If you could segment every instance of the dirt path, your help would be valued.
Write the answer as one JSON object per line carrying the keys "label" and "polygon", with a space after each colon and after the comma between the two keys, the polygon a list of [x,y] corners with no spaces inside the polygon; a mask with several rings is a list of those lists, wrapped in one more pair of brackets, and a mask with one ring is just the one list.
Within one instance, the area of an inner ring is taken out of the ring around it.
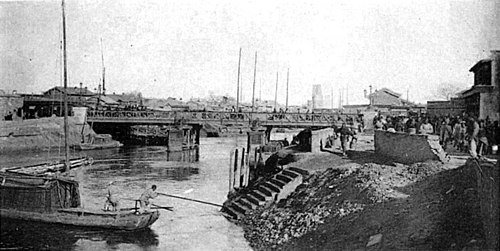
{"label": "dirt path", "polygon": [[[441,250],[476,250],[482,246],[484,237],[480,221],[474,172],[461,165],[465,160],[461,158],[453,158],[451,162],[445,165],[438,162],[431,162],[409,165],[394,164],[374,154],[373,150],[365,146],[363,150],[352,152],[347,158],[331,153],[324,153],[299,160],[291,166],[307,169],[313,173],[305,182],[287,201],[263,210],[256,211],[247,216],[243,222],[246,230],[246,236],[256,250]],[[369,245],[370,240],[375,244]]]}

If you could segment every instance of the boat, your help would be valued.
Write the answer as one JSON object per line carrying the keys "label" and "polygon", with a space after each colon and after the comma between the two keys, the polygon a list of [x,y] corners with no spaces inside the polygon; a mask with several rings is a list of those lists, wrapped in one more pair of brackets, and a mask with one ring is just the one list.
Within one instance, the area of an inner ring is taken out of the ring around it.
{"label": "boat", "polygon": [[[135,207],[116,211],[107,211],[96,209],[87,209],[82,207],[78,181],[74,179],[70,175],[71,168],[75,168],[92,163],[91,159],[83,158],[70,160],[69,155],[68,132],[68,106],[66,91],[64,97],[64,120],[65,156],[64,161],[53,163],[46,163],[28,166],[4,168],[0,169],[0,218],[17,219],[21,220],[70,225],[82,227],[91,227],[122,230],[137,230],[146,228],[153,224],[159,217],[159,210],[138,211],[137,203]],[[67,89],[66,50],[65,33],[65,23],[64,0],[62,0],[63,42],[64,74],[64,88]]]}
{"label": "boat", "polygon": [[133,208],[127,208],[116,211],[107,211],[96,209],[90,209],[82,208],[81,205],[78,182],[67,178],[56,175],[47,175],[39,176],[17,173],[13,171],[0,173],[1,182],[0,191],[1,203],[0,214],[2,218],[22,220],[78,226],[79,227],[87,227],[113,229],[120,230],[138,230],[146,228],[153,224],[159,217],[159,210],[154,210],[140,213],[137,207]]}
{"label": "boat", "polygon": [[99,149],[114,148],[118,148],[123,146],[123,144],[118,141],[113,140],[110,134],[97,134],[92,137],[90,141],[88,142],[80,143],[74,147],[78,150],[92,150]]}

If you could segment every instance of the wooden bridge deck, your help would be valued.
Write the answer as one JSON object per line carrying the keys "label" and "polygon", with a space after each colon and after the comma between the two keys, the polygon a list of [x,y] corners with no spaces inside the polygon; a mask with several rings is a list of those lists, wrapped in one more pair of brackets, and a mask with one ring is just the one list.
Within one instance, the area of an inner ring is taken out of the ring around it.
{"label": "wooden bridge deck", "polygon": [[191,125],[202,125],[206,123],[217,123],[227,125],[233,125],[237,124],[255,126],[290,127],[327,127],[331,126],[341,118],[345,121],[347,115],[355,119],[356,114],[317,113],[276,113],[254,112],[221,112],[209,111],[205,112],[193,111],[87,111],[87,121],[101,123],[115,123],[119,124],[123,123],[132,124],[174,124],[181,123]]}

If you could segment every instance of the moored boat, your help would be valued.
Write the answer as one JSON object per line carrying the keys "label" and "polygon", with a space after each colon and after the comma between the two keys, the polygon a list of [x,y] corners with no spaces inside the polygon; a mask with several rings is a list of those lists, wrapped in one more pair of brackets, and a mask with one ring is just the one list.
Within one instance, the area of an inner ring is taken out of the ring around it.
{"label": "moored boat", "polygon": [[112,139],[111,135],[107,134],[97,134],[92,137],[90,141],[88,142],[81,143],[75,146],[76,150],[88,150],[101,149],[114,148],[118,148],[123,146],[123,144],[118,141]]}
{"label": "moored boat", "polygon": [[133,208],[123,209],[119,211],[107,211],[96,209],[90,209],[82,208],[81,205],[78,182],[64,177],[57,177],[57,175],[36,176],[18,173],[0,172],[1,181],[0,190],[0,217],[5,218],[43,222],[69,225],[85,227],[92,227],[123,230],[137,230],[146,228],[153,224],[159,217],[159,210],[152,210],[140,213],[138,208]]}
{"label": "moored boat", "polygon": [[64,133],[65,157],[64,162],[33,165],[25,167],[9,167],[0,169],[0,218],[5,218],[80,226],[127,230],[136,230],[148,227],[159,218],[159,210],[141,212],[136,208],[113,211],[90,209],[82,208],[79,190],[79,183],[68,175],[72,168],[92,163],[85,158],[70,160],[69,155],[68,133],[69,129],[68,120],[67,77],[67,71],[64,0],[62,0],[63,53],[64,65]]}

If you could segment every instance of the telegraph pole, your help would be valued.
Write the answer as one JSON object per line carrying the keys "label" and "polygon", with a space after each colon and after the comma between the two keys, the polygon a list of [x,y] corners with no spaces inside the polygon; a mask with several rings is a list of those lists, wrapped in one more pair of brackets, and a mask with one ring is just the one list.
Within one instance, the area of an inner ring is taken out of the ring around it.
{"label": "telegraph pole", "polygon": [[289,82],[289,67],[287,70],[287,78],[286,93],[286,107],[285,112],[288,108],[288,98]]}
{"label": "telegraph pole", "polygon": [[276,111],[277,105],[277,97],[278,83],[278,71],[277,74],[276,82],[275,95],[275,104],[274,106]]}

